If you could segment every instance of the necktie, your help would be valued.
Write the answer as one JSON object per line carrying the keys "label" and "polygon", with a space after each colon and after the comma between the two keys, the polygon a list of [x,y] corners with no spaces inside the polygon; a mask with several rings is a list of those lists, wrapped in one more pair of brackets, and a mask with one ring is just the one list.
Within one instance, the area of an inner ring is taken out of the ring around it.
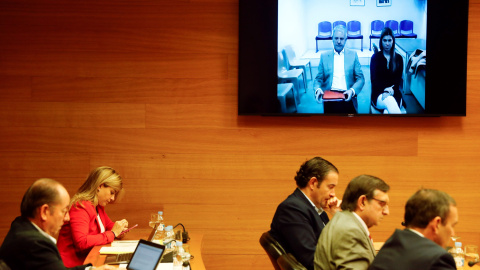
{"label": "necktie", "polygon": [[320,215],[320,219],[322,220],[324,226],[325,226],[329,219],[327,214],[324,210]]}

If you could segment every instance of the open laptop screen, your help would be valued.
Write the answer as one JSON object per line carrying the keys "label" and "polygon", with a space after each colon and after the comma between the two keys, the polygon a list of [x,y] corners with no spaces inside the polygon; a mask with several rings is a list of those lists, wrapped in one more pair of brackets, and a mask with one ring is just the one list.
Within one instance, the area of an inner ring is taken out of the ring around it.
{"label": "open laptop screen", "polygon": [[141,239],[138,244],[132,257],[126,269],[133,270],[154,270],[160,261],[165,250],[165,246],[158,244],[154,243]]}

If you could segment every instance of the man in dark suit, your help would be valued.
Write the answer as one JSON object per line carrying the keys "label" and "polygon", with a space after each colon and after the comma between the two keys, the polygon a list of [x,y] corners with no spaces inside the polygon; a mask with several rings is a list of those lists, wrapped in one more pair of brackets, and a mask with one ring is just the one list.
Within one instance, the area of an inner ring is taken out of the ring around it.
{"label": "man in dark suit", "polygon": [[371,265],[369,269],[376,270],[384,269],[393,270],[424,270],[457,269],[453,258],[445,249],[450,237],[454,235],[454,227],[458,220],[458,214],[455,201],[447,194],[441,191],[428,189],[421,189],[414,194],[407,202],[405,208],[405,221],[402,223],[407,227],[403,230],[395,230],[394,234],[386,241]]}
{"label": "man in dark suit", "polygon": [[298,261],[304,265],[307,269],[313,269],[313,258],[316,244],[322,230],[329,220],[326,210],[333,216],[339,209],[340,201],[335,196],[335,188],[338,183],[338,170],[332,163],[320,157],[316,157],[302,164],[295,178],[297,189],[278,206],[272,221],[270,234],[277,240],[288,253],[292,253]]}
{"label": "man in dark suit", "polygon": [[[16,218],[12,223],[9,231],[0,249],[0,259],[4,260],[9,267],[13,270],[23,270],[27,269],[44,270],[62,270],[67,269],[63,263],[56,245],[56,239],[53,237],[57,236],[64,222],[69,220],[68,210],[69,210],[70,197],[66,189],[59,183],[51,179],[39,179],[33,183],[31,187],[27,190],[22,200],[21,207],[21,216]],[[79,266],[69,269],[82,270],[94,269],[90,264],[88,265]],[[102,266],[95,268],[96,270],[107,269],[115,269],[111,266]]]}
{"label": "man in dark suit", "polygon": [[357,53],[344,47],[347,39],[347,29],[342,25],[338,25],[334,28],[332,37],[334,48],[335,49],[322,53],[318,69],[318,73],[314,81],[315,97],[318,103],[320,98],[324,93],[324,91],[334,89],[343,92],[346,101],[337,101],[323,102],[324,108],[324,113],[345,113],[352,114],[358,111],[357,97],[364,85],[365,81]]}

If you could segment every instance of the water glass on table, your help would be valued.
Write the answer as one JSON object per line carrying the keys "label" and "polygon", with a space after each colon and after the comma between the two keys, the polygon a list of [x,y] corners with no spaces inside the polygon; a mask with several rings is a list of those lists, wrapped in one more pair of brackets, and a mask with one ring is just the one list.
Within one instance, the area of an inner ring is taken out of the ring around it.
{"label": "water glass on table", "polygon": [[471,262],[476,262],[479,260],[478,247],[479,246],[473,245],[466,245],[465,248],[465,266],[468,262],[473,261]]}
{"label": "water glass on table", "polygon": [[151,213],[149,224],[150,227],[153,228],[154,228],[155,224],[159,222],[159,214],[157,213]]}

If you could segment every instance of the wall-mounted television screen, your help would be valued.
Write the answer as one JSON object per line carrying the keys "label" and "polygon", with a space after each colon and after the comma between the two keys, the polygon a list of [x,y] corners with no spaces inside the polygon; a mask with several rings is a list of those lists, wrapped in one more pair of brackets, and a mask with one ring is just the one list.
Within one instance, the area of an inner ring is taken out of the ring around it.
{"label": "wall-mounted television screen", "polygon": [[344,115],[348,116],[365,115],[417,116],[466,116],[467,49],[469,1],[425,0],[239,0],[239,74],[238,115]]}

